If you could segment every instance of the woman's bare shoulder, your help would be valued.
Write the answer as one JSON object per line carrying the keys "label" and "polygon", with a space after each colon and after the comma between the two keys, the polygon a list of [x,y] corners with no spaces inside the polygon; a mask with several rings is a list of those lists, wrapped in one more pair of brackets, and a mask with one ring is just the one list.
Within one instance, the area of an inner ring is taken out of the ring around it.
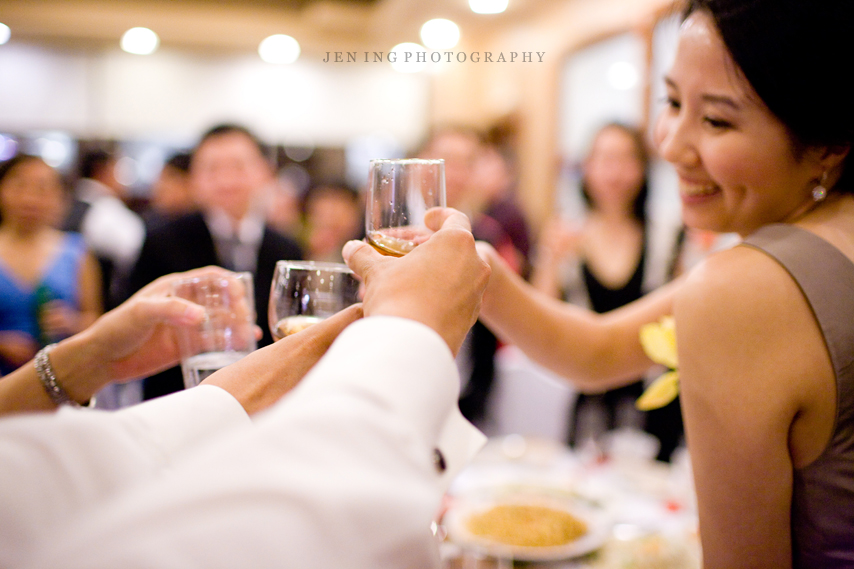
{"label": "woman's bare shoulder", "polygon": [[738,246],[709,257],[691,273],[677,296],[674,307],[681,366],[683,354],[689,367],[716,368],[725,383],[731,382],[743,384],[726,386],[726,390],[757,389],[769,393],[771,389],[780,398],[778,407],[788,404],[799,404],[793,400],[802,389],[805,370],[816,369],[826,358],[822,336],[809,304],[795,281],[784,268],[768,255],[752,247]]}
{"label": "woman's bare shoulder", "polygon": [[759,250],[745,246],[736,246],[711,255],[698,265],[688,274],[677,300],[683,306],[742,313],[746,310],[750,313],[755,309],[785,300],[791,300],[794,295],[800,295],[799,288],[787,271],[776,260]]}

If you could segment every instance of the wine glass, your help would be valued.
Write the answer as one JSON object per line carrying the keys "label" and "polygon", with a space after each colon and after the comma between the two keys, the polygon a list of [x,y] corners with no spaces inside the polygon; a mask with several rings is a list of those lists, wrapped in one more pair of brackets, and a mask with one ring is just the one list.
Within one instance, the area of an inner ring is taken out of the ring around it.
{"label": "wine glass", "polygon": [[427,240],[433,232],[424,223],[424,215],[429,208],[446,206],[444,160],[401,159],[397,160],[371,160],[370,165],[370,180],[366,211],[366,236],[369,243],[382,254],[399,257],[411,251],[419,244]]}
{"label": "wine glass", "polygon": [[283,260],[277,262],[271,287],[268,311],[271,334],[276,341],[302,330],[313,324],[322,320],[359,301],[359,282],[347,265],[340,263]]}

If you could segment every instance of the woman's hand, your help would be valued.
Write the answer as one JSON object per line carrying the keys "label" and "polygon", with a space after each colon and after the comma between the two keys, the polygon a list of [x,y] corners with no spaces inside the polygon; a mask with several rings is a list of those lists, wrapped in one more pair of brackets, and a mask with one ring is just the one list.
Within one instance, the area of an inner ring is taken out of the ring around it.
{"label": "woman's hand", "polygon": [[215,274],[228,278],[230,272],[218,267],[209,267],[165,276],[150,283],[117,308],[105,314],[84,331],[60,343],[50,355],[60,384],[78,401],[85,401],[106,384],[147,376],[175,365],[179,360],[175,330],[179,327],[195,326],[204,318],[204,308],[189,301],[171,296],[174,281],[185,277]]}
{"label": "woman's hand", "polygon": [[539,244],[541,251],[549,257],[551,261],[559,263],[568,258],[580,255],[583,234],[580,225],[574,225],[560,219],[551,219],[546,224],[540,235]]}
{"label": "woman's hand", "polygon": [[425,219],[427,225],[436,231],[428,240],[403,257],[397,258],[383,256],[364,242],[350,241],[344,246],[343,255],[347,263],[365,283],[364,312],[366,316],[381,315],[398,316],[422,322],[440,334],[455,355],[458,351],[469,329],[478,318],[482,295],[490,274],[489,267],[478,257],[468,218],[458,210],[437,208],[430,211]]}
{"label": "woman's hand", "polygon": [[11,367],[17,368],[24,364],[34,357],[39,347],[38,343],[33,337],[26,333],[17,331],[6,331],[0,332],[0,358],[9,363]]}
{"label": "woman's hand", "polygon": [[59,339],[67,337],[82,330],[79,312],[63,301],[55,300],[44,305],[41,310],[39,316],[39,325],[45,337]]}

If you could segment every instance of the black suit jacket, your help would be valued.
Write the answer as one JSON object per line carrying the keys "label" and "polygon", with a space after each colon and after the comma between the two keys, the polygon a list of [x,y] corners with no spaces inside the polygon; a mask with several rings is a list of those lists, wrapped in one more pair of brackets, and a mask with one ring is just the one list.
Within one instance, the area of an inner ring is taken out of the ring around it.
{"label": "black suit jacket", "polygon": [[[216,252],[214,241],[201,213],[193,213],[174,219],[148,234],[135,267],[131,275],[130,289],[133,293],[161,276],[211,265],[224,266]],[[265,226],[258,254],[256,271],[253,275],[257,322],[263,333],[259,346],[272,344],[272,337],[268,327],[267,307],[276,261],[287,259],[302,259],[301,249],[296,242]],[[183,381],[179,366],[145,380],[144,387],[144,397],[148,399],[183,389]]]}

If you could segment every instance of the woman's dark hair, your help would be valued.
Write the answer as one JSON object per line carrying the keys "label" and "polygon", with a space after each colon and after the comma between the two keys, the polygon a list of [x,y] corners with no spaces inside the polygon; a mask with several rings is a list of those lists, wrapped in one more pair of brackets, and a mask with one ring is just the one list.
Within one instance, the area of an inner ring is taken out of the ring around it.
{"label": "woman's dark hair", "polygon": [[[854,0],[687,0],[684,17],[696,11],[704,11],[711,16],[734,61],[759,97],[789,130],[797,155],[810,146],[848,147],[854,140],[854,90],[847,64],[851,61],[854,33]],[[853,158],[850,152],[845,161],[842,175],[836,187],[839,191],[854,192]]]}
{"label": "woman's dark hair", "polygon": [[[20,165],[32,161],[44,162],[41,157],[34,155],[20,153],[1,163],[0,164],[0,185],[4,182],[7,176],[16,168]],[[0,223],[2,223],[2,213],[0,210]]]}
{"label": "woman's dark hair", "polygon": [[[649,157],[647,145],[643,134],[639,129],[620,122],[610,122],[598,129],[593,139],[593,146],[601,133],[607,130],[619,130],[632,140],[636,156],[643,168],[643,175],[640,188],[632,205],[632,213],[636,220],[645,226],[646,220],[646,211],[649,192],[648,185],[648,171]],[[595,205],[589,192],[587,180],[582,178],[580,188],[584,202],[588,209],[593,209]]]}
{"label": "woman's dark hair", "polygon": [[0,163],[0,182],[1,184],[11,171],[21,164],[31,161],[38,161],[43,162],[42,158],[38,156],[23,153],[19,153],[4,162]]}

